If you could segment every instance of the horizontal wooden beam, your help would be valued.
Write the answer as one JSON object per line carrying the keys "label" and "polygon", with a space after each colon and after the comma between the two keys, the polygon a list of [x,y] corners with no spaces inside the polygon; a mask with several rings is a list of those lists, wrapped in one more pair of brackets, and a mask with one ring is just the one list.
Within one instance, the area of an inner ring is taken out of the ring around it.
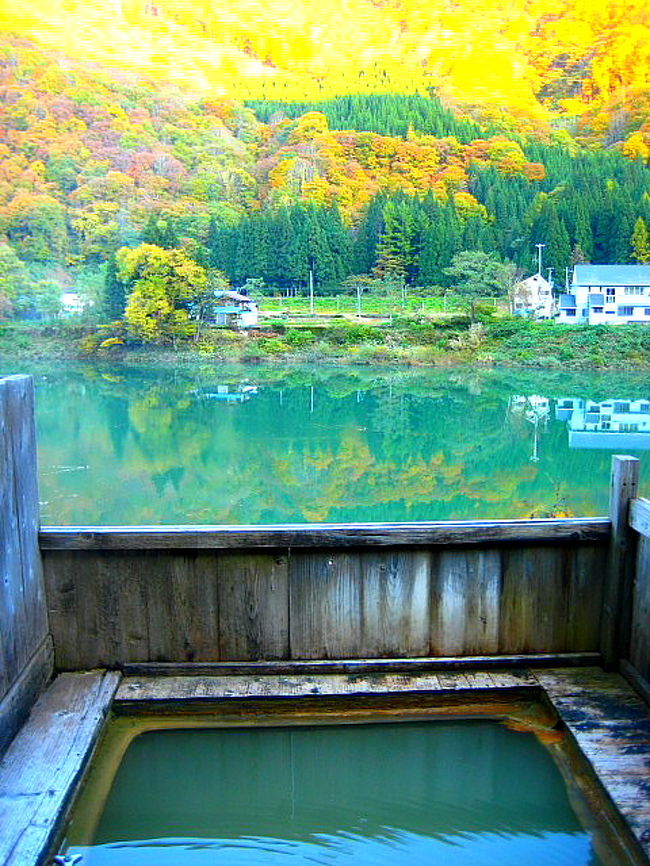
{"label": "horizontal wooden beam", "polygon": [[48,526],[41,529],[39,539],[42,550],[107,550],[306,548],[315,547],[421,546],[474,545],[509,543],[598,542],[607,543],[610,537],[611,525],[608,518],[567,518],[563,519],[443,522],[333,524],[239,525],[208,526],[188,525],[144,526]]}
{"label": "horizontal wooden beam", "polygon": [[483,655],[419,658],[267,661],[247,662],[205,662],[183,663],[173,662],[127,663],[120,666],[123,674],[129,677],[154,676],[204,676],[313,675],[322,674],[421,673],[450,670],[492,670],[520,668],[597,666],[601,660],[600,653],[587,652],[583,653],[562,653],[514,654],[487,656]]}
{"label": "horizontal wooden beam", "polygon": [[630,504],[630,510],[629,521],[631,527],[645,537],[650,537],[650,500],[643,498],[636,498]]}

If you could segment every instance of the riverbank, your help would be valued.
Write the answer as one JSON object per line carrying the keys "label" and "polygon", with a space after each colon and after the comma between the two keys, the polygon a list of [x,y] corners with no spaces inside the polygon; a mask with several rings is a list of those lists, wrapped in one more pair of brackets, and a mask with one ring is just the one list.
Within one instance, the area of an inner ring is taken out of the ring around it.
{"label": "riverbank", "polygon": [[176,345],[132,343],[102,327],[68,321],[51,324],[16,322],[4,322],[0,327],[0,358],[20,360],[65,360],[84,359],[157,363],[180,363],[197,361],[329,363],[429,366],[456,364],[491,365],[515,365],[539,368],[604,369],[650,369],[650,328],[644,324],[611,326],[565,326],[550,322],[530,322],[510,317],[496,317],[472,324],[463,316],[449,317],[443,320],[420,317],[395,317],[390,323],[351,320],[287,322],[280,320],[267,320],[262,327],[246,332],[219,328],[205,329],[198,339],[179,341]]}

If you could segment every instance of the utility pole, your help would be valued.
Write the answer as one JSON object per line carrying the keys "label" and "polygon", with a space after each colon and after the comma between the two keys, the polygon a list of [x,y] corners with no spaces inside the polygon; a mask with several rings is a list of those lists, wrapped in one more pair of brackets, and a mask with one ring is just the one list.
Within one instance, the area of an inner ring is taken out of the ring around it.
{"label": "utility pole", "polygon": [[535,244],[538,251],[538,273],[541,277],[542,273],[542,249],[547,245],[542,243]]}
{"label": "utility pole", "polygon": [[314,312],[314,291],[313,272],[313,268],[310,263],[309,274],[309,281],[310,303],[310,312],[313,316]]}
{"label": "utility pole", "polygon": [[569,279],[569,270],[570,272],[569,266],[565,267],[565,287],[567,294],[569,291],[570,284]]}
{"label": "utility pole", "polygon": [[548,277],[548,281],[551,285],[552,286],[553,285],[552,278],[552,274],[554,269],[553,267],[549,267],[548,269],[547,267]]}

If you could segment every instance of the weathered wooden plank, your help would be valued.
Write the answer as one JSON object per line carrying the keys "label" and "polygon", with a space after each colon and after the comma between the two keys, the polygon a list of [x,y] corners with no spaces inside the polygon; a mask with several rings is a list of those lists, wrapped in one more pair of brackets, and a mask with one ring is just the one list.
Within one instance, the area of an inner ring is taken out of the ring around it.
{"label": "weathered wooden plank", "polygon": [[618,674],[607,673],[600,669],[584,669],[537,671],[535,676],[597,775],[614,804],[623,816],[645,855],[650,857],[650,810],[648,806],[648,789],[650,785],[650,714],[647,707]]}
{"label": "weathered wooden plank", "polygon": [[[49,563],[44,563],[44,573],[50,625],[54,641],[56,667],[60,670],[67,670],[75,667],[78,639],[77,608],[77,590],[79,553],[74,551],[58,551],[49,554]],[[92,563],[87,563],[86,568],[90,567]]]}
{"label": "weathered wooden plank", "polygon": [[634,690],[649,707],[650,705],[650,681],[641,675],[635,666],[626,660],[621,660],[619,667],[621,673]]}
{"label": "weathered wooden plank", "polygon": [[41,558],[38,545],[39,509],[37,461],[33,380],[26,376],[14,376],[4,380],[4,384],[9,421],[12,428],[12,446],[14,466],[14,490],[21,570],[21,586],[25,615],[23,627],[27,636],[26,652],[30,657],[36,643],[40,643],[48,631]]}
{"label": "weathered wooden plank", "polygon": [[[182,563],[178,563],[179,556],[161,556],[157,550],[139,557],[138,571],[131,570],[133,591],[139,599],[138,610],[133,610],[130,620],[136,631],[131,632],[132,637],[141,633],[142,640],[131,640],[129,648],[122,646],[122,651],[127,652],[132,660],[139,658],[160,661],[185,658],[186,622],[186,591],[188,584],[192,582],[192,562],[181,556]],[[179,580],[179,569],[182,569],[182,580]],[[136,628],[139,619],[141,628]]]}
{"label": "weathered wooden plank", "polygon": [[13,458],[12,433],[8,410],[8,389],[4,380],[0,380],[0,585],[0,695],[5,694],[20,671],[21,660],[23,653],[23,632],[19,625],[21,616],[20,581],[20,553],[17,526],[17,512],[14,493],[15,487],[15,470]]}
{"label": "weathered wooden plank", "polygon": [[635,536],[629,525],[630,501],[637,497],[639,474],[639,459],[630,456],[614,455],[612,459],[610,494],[610,516],[612,537],[610,542],[601,621],[601,648],[605,665],[613,669],[620,658],[627,658],[629,653]]}
{"label": "weathered wooden plank", "polygon": [[643,498],[635,498],[630,503],[630,508],[629,523],[630,527],[645,537],[650,537],[650,500]]}
{"label": "weathered wooden plank", "polygon": [[36,703],[28,721],[15,738],[0,765],[0,862],[5,866],[24,866],[41,862],[100,731],[120,678],[118,673],[94,672],[61,675]]}
{"label": "weathered wooden plank", "polygon": [[236,554],[220,554],[217,560],[219,610],[219,658],[229,660],[285,659],[289,656],[289,593],[288,560],[286,556],[275,556],[271,554],[244,555]]}
{"label": "weathered wooden plank", "polygon": [[0,712],[0,752],[14,734],[18,723],[27,713],[36,695],[36,684],[45,682],[51,674],[51,654],[40,652],[48,633],[48,629],[41,559],[38,544],[38,502],[33,384],[30,377],[15,376],[0,380],[0,698],[7,697]]}
{"label": "weathered wooden plank", "polygon": [[417,546],[480,545],[498,542],[512,543],[545,542],[609,542],[610,524],[607,518],[567,518],[563,519],[531,520],[394,523],[264,525],[260,526],[77,526],[73,527],[55,526],[42,527],[40,534],[41,550],[60,549],[110,550],[129,549],[177,549],[211,548],[218,549],[241,548],[364,547],[407,545]]}
{"label": "weathered wooden plank", "polygon": [[362,628],[360,558],[358,553],[313,553],[292,553],[289,562],[290,610],[289,614],[290,630],[290,656],[296,659],[362,657]]}
{"label": "weathered wooden plank", "polygon": [[573,550],[568,558],[568,589],[566,619],[566,637],[564,650],[578,652],[596,651],[599,647],[600,623],[606,562],[602,549],[596,546],[582,546]]}
{"label": "weathered wooden plank", "polygon": [[27,662],[19,676],[15,679],[10,688],[0,700],[0,757],[2,756],[27,717],[31,708],[51,677],[53,666],[52,638],[48,635],[36,649],[31,659]]}
{"label": "weathered wooden plank", "polygon": [[636,573],[633,593],[632,612],[632,623],[630,649],[630,660],[639,673],[646,681],[650,683],[650,537],[643,537],[639,540],[636,562]]}
{"label": "weathered wooden plank", "polygon": [[547,654],[439,657],[336,660],[297,660],[242,662],[182,663],[128,663],[121,666],[124,675],[131,677],[176,676],[207,676],[285,674],[343,673],[349,674],[432,672],[442,670],[511,670],[517,668],[584,666],[594,666],[600,662],[600,653],[563,653],[559,654]]}
{"label": "weathered wooden plank", "polygon": [[567,552],[560,548],[530,547],[505,552],[502,585],[499,648],[501,652],[544,652],[565,651],[568,578]]}
{"label": "weathered wooden plank", "polygon": [[405,656],[429,655],[430,554],[424,551],[393,551],[360,554],[361,606],[361,655],[368,657]]}
{"label": "weathered wooden plank", "polygon": [[431,649],[433,654],[447,655],[460,654],[487,654],[498,651],[500,613],[499,608],[501,585],[501,556],[499,552],[487,550],[467,552],[444,552],[435,559],[432,574],[432,600]]}
{"label": "weathered wooden plank", "polygon": [[236,700],[243,698],[335,696],[354,696],[370,694],[391,695],[395,694],[485,690],[538,689],[538,683],[534,676],[524,671],[514,672],[491,672],[488,681],[477,673],[472,675],[456,672],[405,675],[389,674],[368,674],[351,677],[343,674],[264,675],[252,678],[248,676],[164,677],[129,677],[122,680],[116,695],[116,703],[141,703],[161,701],[191,701],[199,699]]}
{"label": "weathered wooden plank", "polygon": [[185,563],[191,563],[191,580],[184,585],[184,591],[178,590],[178,596],[183,599],[184,604],[181,623],[183,634],[183,658],[189,661],[213,661],[219,659],[219,573],[212,554],[208,552],[193,552],[177,560],[173,579],[182,585],[185,580]]}

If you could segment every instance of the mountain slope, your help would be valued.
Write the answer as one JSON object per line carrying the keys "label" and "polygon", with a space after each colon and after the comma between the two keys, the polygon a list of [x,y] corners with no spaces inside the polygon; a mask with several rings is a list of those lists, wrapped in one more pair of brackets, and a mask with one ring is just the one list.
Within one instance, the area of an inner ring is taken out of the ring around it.
{"label": "mountain slope", "polygon": [[218,0],[94,0],[25,0],[20,5],[4,0],[0,4],[0,29],[26,36],[76,59],[169,82],[197,92],[233,96],[237,98],[318,99],[345,93],[426,92],[432,87],[444,99],[473,113],[508,119],[512,127],[528,130],[561,121],[586,139],[608,144],[626,141],[629,154],[649,157],[650,69],[650,17],[644,0],[511,0],[505,15],[500,0],[446,0],[435,5],[428,0],[276,0],[238,0],[237,4]]}

